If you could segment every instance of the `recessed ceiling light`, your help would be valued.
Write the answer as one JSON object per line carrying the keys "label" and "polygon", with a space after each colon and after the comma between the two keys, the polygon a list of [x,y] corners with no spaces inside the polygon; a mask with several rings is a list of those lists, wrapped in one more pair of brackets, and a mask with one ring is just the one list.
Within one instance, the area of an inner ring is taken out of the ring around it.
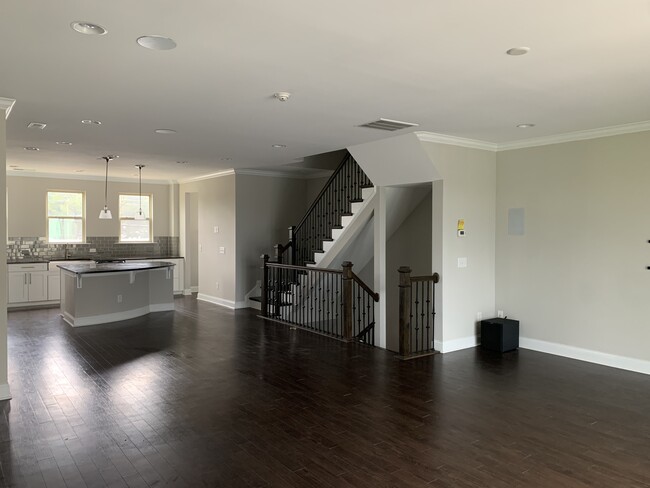
{"label": "recessed ceiling light", "polygon": [[28,128],[32,128],[41,129],[41,130],[45,128],[47,124],[39,122],[32,122],[28,124]]}
{"label": "recessed ceiling light", "polygon": [[23,170],[25,169],[16,167],[12,169],[15,171],[25,171]]}
{"label": "recessed ceiling light", "polygon": [[102,26],[85,21],[76,21],[71,23],[71,28],[77,32],[88,35],[103,35],[107,33],[107,30]]}
{"label": "recessed ceiling light", "polygon": [[32,151],[38,151],[41,149],[37,147],[24,147],[25,150]]}
{"label": "recessed ceiling light", "polygon": [[81,124],[92,125],[101,125],[102,123],[101,121],[95,120],[85,119],[81,121],[83,123]]}
{"label": "recessed ceiling light", "polygon": [[521,124],[517,125],[517,128],[530,128],[535,127],[535,124],[529,123],[523,123],[525,124]]}
{"label": "recessed ceiling light", "polygon": [[225,157],[220,159],[222,160],[220,161],[230,161],[233,159],[229,157]]}
{"label": "recessed ceiling light", "polygon": [[137,39],[137,43],[141,46],[148,49],[157,50],[170,50],[176,48],[177,46],[176,42],[172,39],[167,37],[155,35],[151,35],[147,36],[142,36]]}
{"label": "recessed ceiling light", "polygon": [[18,168],[18,165],[9,165],[10,168]]}
{"label": "recessed ceiling light", "polygon": [[527,54],[530,50],[530,48],[529,47],[525,47],[521,46],[523,47],[515,47],[511,48],[506,51],[507,54],[513,56],[518,56]]}
{"label": "recessed ceiling light", "polygon": [[71,146],[72,144],[71,142],[63,141],[56,141],[57,146],[58,145],[62,145]]}
{"label": "recessed ceiling light", "polygon": [[176,161],[177,164],[189,164],[188,161]]}
{"label": "recessed ceiling light", "polygon": [[177,133],[177,131],[172,129],[156,129],[154,132],[158,134],[173,134]]}
{"label": "recessed ceiling light", "polygon": [[273,144],[272,147],[275,148],[285,148],[288,146],[281,144]]}
{"label": "recessed ceiling light", "polygon": [[86,170],[80,169],[76,170],[75,171],[75,172],[80,173],[84,172]]}

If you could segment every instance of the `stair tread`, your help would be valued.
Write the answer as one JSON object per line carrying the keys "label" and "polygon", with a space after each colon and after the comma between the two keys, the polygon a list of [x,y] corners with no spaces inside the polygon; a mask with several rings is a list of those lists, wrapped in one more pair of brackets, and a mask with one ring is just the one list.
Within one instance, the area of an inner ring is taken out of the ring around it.
{"label": "stair tread", "polygon": [[355,215],[351,212],[344,212],[339,215],[343,216],[351,216]]}
{"label": "stair tread", "polygon": [[349,202],[352,203],[362,203],[364,200],[360,198],[361,199],[350,199]]}
{"label": "stair tread", "polygon": [[336,229],[340,230],[343,229],[343,226],[339,225],[336,225],[332,226],[332,229]]}
{"label": "stair tread", "polygon": [[262,298],[261,296],[257,296],[255,297],[249,297],[249,298],[251,301],[260,302],[261,304]]}

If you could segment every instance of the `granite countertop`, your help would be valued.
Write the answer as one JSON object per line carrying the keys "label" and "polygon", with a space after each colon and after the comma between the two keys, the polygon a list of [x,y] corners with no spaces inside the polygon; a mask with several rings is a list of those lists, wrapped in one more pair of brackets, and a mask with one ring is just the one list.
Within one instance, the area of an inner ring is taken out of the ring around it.
{"label": "granite countertop", "polygon": [[54,261],[82,261],[87,260],[89,261],[111,259],[118,260],[149,260],[156,259],[154,260],[175,259],[185,259],[181,256],[153,256],[131,257],[125,257],[103,256],[96,255],[94,256],[74,256],[66,258],[57,258],[47,259],[36,257],[26,257],[22,259],[7,259],[7,264],[23,264],[46,263]]}
{"label": "granite countertop", "polygon": [[138,271],[162,268],[176,266],[173,264],[161,261],[152,261],[154,262],[140,263],[102,263],[98,264],[92,263],[66,264],[57,265],[59,268],[66,271],[77,274],[87,274],[98,273],[117,272]]}

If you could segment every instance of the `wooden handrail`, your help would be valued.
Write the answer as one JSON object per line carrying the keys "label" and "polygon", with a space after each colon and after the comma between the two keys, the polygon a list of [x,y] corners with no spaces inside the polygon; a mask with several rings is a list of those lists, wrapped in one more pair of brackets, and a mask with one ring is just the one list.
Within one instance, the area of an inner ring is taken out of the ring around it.
{"label": "wooden handrail", "polygon": [[413,277],[410,278],[412,282],[415,281],[433,281],[434,283],[438,283],[439,281],[439,274],[437,273],[432,274],[434,275],[429,275]]}
{"label": "wooden handrail", "polygon": [[342,270],[336,270],[325,268],[309,267],[279,263],[268,262],[268,267],[280,267],[286,269],[301,270],[305,271],[306,270],[310,270],[335,274],[342,274]]}
{"label": "wooden handrail", "polygon": [[308,218],[313,209],[315,208],[318,203],[320,199],[325,193],[329,187],[330,184],[336,177],[340,172],[344,166],[348,159],[352,157],[351,154],[347,153],[339,165],[335,170],[312,203],[311,205],[297,226],[295,226],[294,231],[295,232],[299,230]]}
{"label": "wooden handrail", "polygon": [[379,302],[379,294],[375,292],[360,278],[353,272],[351,272],[352,278],[371,296],[375,302]]}

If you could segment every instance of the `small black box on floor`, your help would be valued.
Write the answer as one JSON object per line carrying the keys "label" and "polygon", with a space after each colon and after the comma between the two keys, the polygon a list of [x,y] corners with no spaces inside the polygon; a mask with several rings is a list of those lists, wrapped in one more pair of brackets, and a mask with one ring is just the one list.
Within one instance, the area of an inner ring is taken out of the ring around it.
{"label": "small black box on floor", "polygon": [[503,318],[495,318],[481,321],[481,346],[486,349],[498,352],[504,352],[517,349],[519,345],[519,321]]}

